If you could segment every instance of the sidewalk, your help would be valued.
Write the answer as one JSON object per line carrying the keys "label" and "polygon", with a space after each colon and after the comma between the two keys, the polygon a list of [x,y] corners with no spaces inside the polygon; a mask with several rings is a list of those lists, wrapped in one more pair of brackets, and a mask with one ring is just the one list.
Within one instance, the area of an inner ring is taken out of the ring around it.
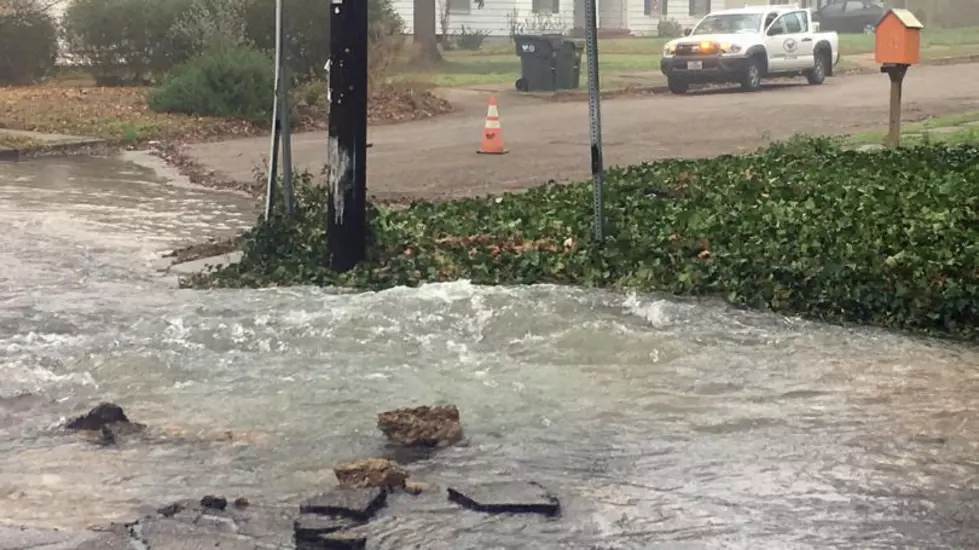
{"label": "sidewalk", "polygon": [[101,139],[60,134],[49,134],[37,132],[0,128],[0,160],[11,160],[15,161],[25,156],[49,152],[60,152],[101,145],[106,143]]}

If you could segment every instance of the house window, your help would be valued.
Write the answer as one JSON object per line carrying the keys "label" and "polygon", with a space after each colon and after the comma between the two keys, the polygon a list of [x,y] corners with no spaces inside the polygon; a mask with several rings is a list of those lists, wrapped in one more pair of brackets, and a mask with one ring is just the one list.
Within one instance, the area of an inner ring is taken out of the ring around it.
{"label": "house window", "polygon": [[644,0],[644,14],[648,16],[658,15],[666,15],[668,6],[669,0]]}
{"label": "house window", "polygon": [[532,0],[532,9],[533,13],[560,13],[560,0]]}
{"label": "house window", "polygon": [[449,13],[460,14],[469,14],[471,8],[472,0],[448,0]]}
{"label": "house window", "polygon": [[711,9],[711,0],[689,0],[689,15],[694,16],[701,16],[709,14]]}

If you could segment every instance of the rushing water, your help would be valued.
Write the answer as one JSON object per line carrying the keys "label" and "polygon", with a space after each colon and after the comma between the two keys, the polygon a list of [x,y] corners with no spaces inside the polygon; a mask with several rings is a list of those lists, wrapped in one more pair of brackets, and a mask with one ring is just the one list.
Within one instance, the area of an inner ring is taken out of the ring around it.
{"label": "rushing water", "polygon": [[[0,522],[78,528],[122,515],[135,506],[215,493],[288,503],[333,483],[331,466],[338,461],[386,452],[374,422],[378,410],[440,401],[459,404],[469,442],[410,465],[415,477],[443,486],[457,480],[533,479],[560,495],[566,511],[560,520],[489,518],[457,511],[435,494],[417,501],[417,513],[381,516],[372,548],[396,549],[587,548],[965,548],[977,545],[976,493],[979,381],[979,350],[868,330],[845,329],[700,303],[549,287],[485,288],[456,283],[349,296],[315,288],[201,292],[175,289],[173,279],[154,271],[161,251],[206,235],[232,232],[254,218],[246,200],[166,185],[149,171],[114,159],[59,159],[0,165],[0,515]],[[118,402],[136,419],[175,436],[106,449],[54,429],[60,418],[83,411],[102,398]]]}

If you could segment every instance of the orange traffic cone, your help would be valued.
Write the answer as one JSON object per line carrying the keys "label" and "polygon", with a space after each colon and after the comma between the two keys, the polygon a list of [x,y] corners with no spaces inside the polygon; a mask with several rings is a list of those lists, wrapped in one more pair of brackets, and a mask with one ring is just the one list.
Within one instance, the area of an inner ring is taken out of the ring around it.
{"label": "orange traffic cone", "polygon": [[504,148],[502,136],[502,131],[496,99],[491,96],[488,101],[488,110],[485,123],[481,145],[477,153],[482,154],[493,154],[498,155],[508,153]]}

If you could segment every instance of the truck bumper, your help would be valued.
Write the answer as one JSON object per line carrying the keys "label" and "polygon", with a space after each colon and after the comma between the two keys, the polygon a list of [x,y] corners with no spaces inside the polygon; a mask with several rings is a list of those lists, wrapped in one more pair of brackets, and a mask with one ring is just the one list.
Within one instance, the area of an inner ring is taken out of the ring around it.
{"label": "truck bumper", "polygon": [[[673,56],[661,58],[661,71],[667,78],[680,80],[691,83],[722,83],[739,81],[745,73],[749,58],[742,56]],[[702,63],[698,69],[696,62]]]}

